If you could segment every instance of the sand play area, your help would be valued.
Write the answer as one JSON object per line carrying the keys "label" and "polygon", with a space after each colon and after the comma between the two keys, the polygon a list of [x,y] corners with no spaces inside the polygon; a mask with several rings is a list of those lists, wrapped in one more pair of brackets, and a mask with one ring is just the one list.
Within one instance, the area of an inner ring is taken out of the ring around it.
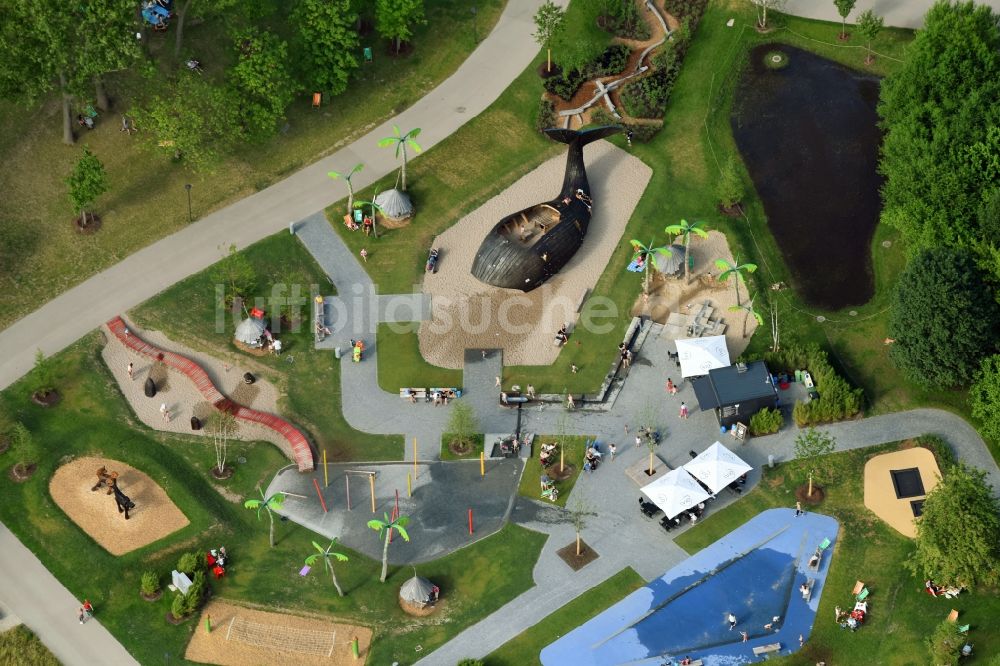
{"label": "sand play area", "polygon": [[[363,664],[367,656],[372,633],[368,628],[335,622],[325,619],[250,609],[217,600],[209,603],[204,609],[184,655],[186,659],[194,662],[230,666],[244,666],[252,664],[282,664],[288,666],[342,666]],[[355,636],[359,639],[360,660],[355,660],[351,650],[351,642]],[[207,616],[211,617],[212,632],[206,632],[205,623]]]}
{"label": "sand play area", "polygon": [[[144,473],[124,463],[106,458],[86,457],[73,460],[57,469],[49,482],[49,491],[57,505],[82,529],[110,553],[117,556],[147,545],[188,525],[189,520],[170,499],[162,488]],[[96,472],[101,466],[118,473],[119,488],[137,505],[130,512],[130,519],[126,521],[118,511],[113,495],[107,495],[105,487],[91,491],[97,480]]]}
{"label": "sand play area", "polygon": [[911,502],[921,502],[940,480],[941,473],[933,453],[924,447],[915,447],[876,456],[867,461],[864,470],[864,504],[881,519],[905,536],[912,538],[916,537],[915,517]]}
{"label": "sand play area", "polygon": [[446,368],[462,368],[466,348],[503,349],[505,365],[545,365],[553,363],[561,349],[553,344],[554,335],[564,322],[576,323],[578,307],[599,278],[622,239],[623,231],[651,176],[651,169],[637,158],[607,142],[602,140],[586,147],[584,154],[594,204],[593,217],[581,248],[558,274],[530,293],[496,288],[480,282],[469,272],[480,244],[495,224],[506,215],[556,196],[561,188],[566,162],[565,153],[550,159],[440,235],[432,244],[440,250],[439,272],[425,275],[423,291],[433,296],[432,319],[421,324],[418,335],[421,353],[431,363]]}

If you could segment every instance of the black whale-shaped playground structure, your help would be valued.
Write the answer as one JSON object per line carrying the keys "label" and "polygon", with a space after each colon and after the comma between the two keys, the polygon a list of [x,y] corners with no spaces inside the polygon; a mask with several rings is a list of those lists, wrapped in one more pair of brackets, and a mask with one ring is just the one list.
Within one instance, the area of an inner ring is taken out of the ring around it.
{"label": "black whale-shaped playground structure", "polygon": [[558,197],[550,201],[537,204],[500,219],[482,242],[474,260],[471,271],[473,276],[489,285],[528,292],[538,287],[562,268],[580,248],[589,226],[592,206],[590,189],[583,158],[583,146],[621,131],[621,126],[605,126],[581,131],[562,129],[548,129],[544,132],[554,140],[568,144],[567,161],[563,185]]}

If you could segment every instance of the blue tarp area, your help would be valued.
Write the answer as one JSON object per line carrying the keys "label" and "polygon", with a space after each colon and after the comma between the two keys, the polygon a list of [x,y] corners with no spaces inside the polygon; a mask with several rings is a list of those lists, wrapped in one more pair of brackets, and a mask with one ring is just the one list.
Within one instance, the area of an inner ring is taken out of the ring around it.
{"label": "blue tarp area", "polygon": [[[799,650],[799,634],[808,639],[823,590],[834,542],[839,528],[836,519],[810,512],[796,518],[792,509],[771,509],[758,516],[549,646],[540,653],[544,666],[609,666],[615,664],[664,664],[664,659],[701,658],[706,666],[728,666],[759,661],[751,649],[756,646],[781,643],[781,656]],[[817,570],[808,569],[808,559],[826,538],[830,541]],[[810,600],[804,600],[799,591],[800,584],[812,580]],[[726,618],[730,612],[737,617],[736,627],[731,630]],[[748,641],[743,643],[740,631],[748,632]],[[769,629],[764,628],[776,617],[780,619]]]}

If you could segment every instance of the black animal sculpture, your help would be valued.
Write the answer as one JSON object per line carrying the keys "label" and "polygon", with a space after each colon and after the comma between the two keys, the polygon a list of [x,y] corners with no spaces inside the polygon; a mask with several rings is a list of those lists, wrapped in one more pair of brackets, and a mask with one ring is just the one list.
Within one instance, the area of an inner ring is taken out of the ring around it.
{"label": "black animal sculpture", "polygon": [[112,486],[114,492],[115,500],[119,513],[124,513],[124,517],[127,521],[129,518],[129,510],[136,508],[134,502],[120,490],[116,481],[113,481]]}
{"label": "black animal sculpture", "polygon": [[588,130],[546,129],[549,138],[569,145],[563,187],[558,197],[548,202],[540,203],[503,218],[484,239],[475,257],[471,272],[480,281],[497,287],[532,291],[561,269],[579,249],[588,230],[592,209],[591,193],[583,158],[583,146],[621,131],[622,126],[604,126]]}

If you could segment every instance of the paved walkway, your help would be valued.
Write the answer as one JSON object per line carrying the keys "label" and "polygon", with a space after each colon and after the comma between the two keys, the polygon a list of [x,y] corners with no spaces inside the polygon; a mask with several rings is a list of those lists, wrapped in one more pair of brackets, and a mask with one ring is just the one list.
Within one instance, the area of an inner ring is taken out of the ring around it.
{"label": "paved walkway", "polygon": [[139,666],[137,662],[100,623],[100,607],[95,608],[96,616],[84,625],[79,625],[77,613],[82,601],[75,598],[7,528],[0,523],[0,588],[3,592],[5,604],[21,619],[23,623],[38,635],[49,649],[64,666],[91,666],[99,663],[114,666]]}
{"label": "paved walkway", "polygon": [[0,347],[6,351],[0,361],[0,390],[7,387],[32,368],[36,348],[52,356],[106,321],[139,304],[178,281],[219,261],[231,243],[242,249],[342,199],[347,191],[325,175],[330,170],[344,170],[362,161],[367,167],[351,181],[358,190],[399,168],[392,150],[374,148],[378,140],[392,134],[394,124],[406,129],[421,127],[420,144],[429,150],[489,106],[530,63],[539,51],[533,37],[533,16],[542,0],[509,0],[494,29],[453,75],[409,108],[356,141],[274,185],[210,215],[184,229],[145,248],[59,296],[0,333]]}
{"label": "paved walkway", "polygon": [[[924,16],[933,4],[935,0],[873,0],[875,2],[857,6],[847,19],[852,23],[862,11],[872,8],[876,15],[884,17],[886,25],[916,29],[923,27]],[[840,23],[842,20],[833,3],[828,1],[823,2],[816,0],[788,0],[783,12],[788,14]],[[995,12],[1000,13],[1000,0],[977,0],[977,4],[983,4],[991,6]]]}

